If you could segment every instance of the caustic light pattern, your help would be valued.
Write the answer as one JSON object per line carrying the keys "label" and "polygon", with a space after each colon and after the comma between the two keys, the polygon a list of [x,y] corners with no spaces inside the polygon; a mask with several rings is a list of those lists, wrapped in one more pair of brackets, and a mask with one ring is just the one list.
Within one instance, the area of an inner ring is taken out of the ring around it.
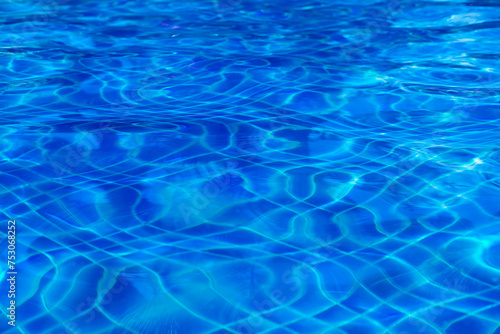
{"label": "caustic light pattern", "polygon": [[[421,334],[500,334],[499,116],[500,8],[497,1],[394,1],[258,0],[171,1],[13,0],[1,3],[0,52],[0,199],[5,230],[8,219],[17,220],[16,328],[0,320],[1,333],[73,334],[226,333]],[[2,266],[0,302],[4,315],[8,304],[6,271]]]}

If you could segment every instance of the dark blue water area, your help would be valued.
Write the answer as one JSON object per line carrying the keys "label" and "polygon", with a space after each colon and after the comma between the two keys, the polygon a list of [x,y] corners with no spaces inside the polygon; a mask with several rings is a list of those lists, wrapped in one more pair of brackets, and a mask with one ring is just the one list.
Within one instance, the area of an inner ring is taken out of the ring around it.
{"label": "dark blue water area", "polygon": [[[73,334],[256,334],[376,334],[500,334],[500,152],[499,148],[500,90],[500,1],[326,0],[261,1],[257,0],[100,1],[88,0],[11,0],[0,3],[0,191],[3,261],[7,259],[7,221],[16,220],[16,327],[0,320],[0,333]],[[5,316],[8,311],[8,267],[2,266],[0,305]]]}

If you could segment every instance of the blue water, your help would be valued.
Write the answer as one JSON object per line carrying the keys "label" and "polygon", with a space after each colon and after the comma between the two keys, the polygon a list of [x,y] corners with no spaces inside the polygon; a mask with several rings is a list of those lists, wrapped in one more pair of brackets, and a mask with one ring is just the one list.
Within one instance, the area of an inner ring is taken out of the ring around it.
{"label": "blue water", "polygon": [[[0,333],[73,334],[188,334],[192,333],[347,334],[496,334],[500,333],[500,103],[500,1],[330,0],[181,0],[175,1],[11,0],[0,3],[0,193],[2,232],[6,234],[8,219],[17,220],[17,259],[16,328],[0,320]],[[1,266],[0,303],[4,315],[8,304],[7,266]],[[2,261],[7,259],[6,237],[2,237]]]}

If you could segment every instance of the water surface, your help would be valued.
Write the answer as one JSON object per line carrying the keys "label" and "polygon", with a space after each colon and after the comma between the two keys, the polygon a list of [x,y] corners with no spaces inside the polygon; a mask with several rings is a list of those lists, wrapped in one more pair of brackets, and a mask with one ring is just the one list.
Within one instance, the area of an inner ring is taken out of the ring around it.
{"label": "water surface", "polygon": [[[3,220],[17,219],[18,266],[17,327],[0,322],[2,333],[79,334],[234,333],[412,334],[416,333],[499,334],[500,280],[499,170],[500,10],[498,1],[328,1],[324,0],[262,1],[255,0],[173,1],[14,0],[3,2],[0,41],[0,177]],[[1,291],[9,290],[4,279]]]}

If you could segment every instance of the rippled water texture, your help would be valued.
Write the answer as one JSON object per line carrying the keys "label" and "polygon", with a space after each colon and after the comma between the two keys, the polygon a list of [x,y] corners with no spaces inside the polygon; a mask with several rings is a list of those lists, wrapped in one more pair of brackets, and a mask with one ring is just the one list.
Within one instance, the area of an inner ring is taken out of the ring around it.
{"label": "rippled water texture", "polygon": [[[17,327],[0,322],[1,333],[72,334],[171,334],[226,333],[421,334],[500,334],[500,232],[499,181],[500,1],[402,1],[252,0],[178,1],[10,0],[1,2],[0,53],[0,170],[2,221],[17,220]],[[4,277],[0,286],[1,310],[6,313],[8,287]]]}

